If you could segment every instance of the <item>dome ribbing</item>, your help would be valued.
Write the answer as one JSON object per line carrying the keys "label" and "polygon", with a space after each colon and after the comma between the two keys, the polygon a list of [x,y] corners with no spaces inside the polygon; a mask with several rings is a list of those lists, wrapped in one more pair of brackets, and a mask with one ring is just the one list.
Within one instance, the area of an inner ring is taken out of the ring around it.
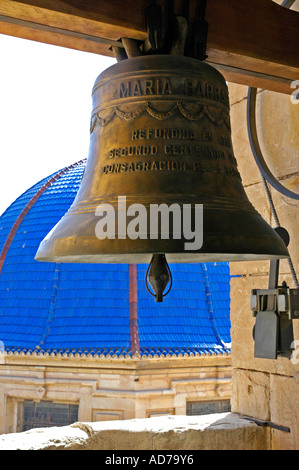
{"label": "dome ribbing", "polygon": [[[137,265],[136,275],[138,320],[133,321],[130,309],[130,293],[132,289],[128,264],[67,264],[43,263],[33,260],[40,242],[67,211],[75,197],[85,168],[85,160],[56,173],[36,184],[17,199],[0,218],[0,338],[7,352],[12,351],[64,354],[83,354],[119,356],[130,356],[136,351],[142,355],[221,354],[230,352],[230,324],[229,320],[230,300],[230,276],[228,263],[170,264],[173,277],[173,288],[162,304],[156,304],[145,288],[144,278],[147,265]],[[138,335],[138,343],[132,340]]]}

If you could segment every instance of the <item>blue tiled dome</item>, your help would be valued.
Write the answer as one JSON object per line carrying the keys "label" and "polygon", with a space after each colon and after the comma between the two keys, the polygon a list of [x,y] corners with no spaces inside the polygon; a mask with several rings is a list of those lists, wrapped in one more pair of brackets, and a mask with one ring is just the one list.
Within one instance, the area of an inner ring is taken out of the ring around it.
{"label": "blue tiled dome", "polygon": [[[42,263],[34,260],[39,243],[69,208],[77,192],[85,166],[85,161],[81,161],[43,180],[21,195],[5,212],[0,218],[0,338],[6,351],[45,354],[87,354],[105,356],[132,356],[132,324],[130,320],[129,283],[129,266],[122,264],[66,264]],[[205,263],[199,264],[170,264],[173,277],[173,288],[163,303],[155,303],[145,287],[144,280],[146,265],[137,265],[137,304],[138,322],[133,333],[138,335],[138,351],[140,355],[225,354],[230,352],[230,276],[228,263]]]}

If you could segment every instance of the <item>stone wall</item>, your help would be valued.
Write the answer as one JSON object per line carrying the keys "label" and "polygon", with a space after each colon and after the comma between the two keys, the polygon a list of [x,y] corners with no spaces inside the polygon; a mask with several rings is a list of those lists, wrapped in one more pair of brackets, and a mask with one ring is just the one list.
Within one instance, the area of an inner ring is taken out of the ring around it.
{"label": "stone wall", "polygon": [[[116,450],[132,450],[131,456],[138,458],[138,450],[145,450],[178,451],[178,455],[193,455],[191,451],[202,450],[269,450],[270,446],[269,428],[259,426],[250,421],[232,413],[200,416],[172,416],[122,421],[115,421],[96,423],[75,423],[71,426],[41,429],[33,429],[25,432],[0,436],[0,450]],[[197,455],[197,462],[188,461],[198,465],[200,456]],[[110,459],[113,455],[110,451],[108,455]],[[146,454],[142,454],[142,458],[146,458]],[[183,453],[190,450],[190,454]]]}
{"label": "stone wall", "polygon": [[[292,359],[282,358],[275,360],[254,358],[254,344],[252,333],[255,320],[250,309],[250,298],[251,288],[268,288],[269,261],[261,262],[231,263],[231,274],[239,276],[232,279],[231,288],[231,323],[233,375],[232,411],[273,422],[291,428],[290,433],[272,429],[272,449],[299,449],[299,351],[295,352]],[[257,125],[261,148],[271,171],[287,188],[299,193],[299,106],[291,103],[290,96],[259,90],[257,101]],[[246,110],[248,88],[230,83],[232,133],[234,150],[245,190],[252,204],[272,227],[276,227],[259,171],[250,148],[247,129]],[[278,216],[280,224],[288,230],[291,239],[289,250],[297,275],[299,271],[299,258],[298,201],[285,197],[270,187],[272,197]],[[295,287],[287,260],[282,260],[280,266],[280,283],[285,280],[291,288]],[[294,338],[299,343],[299,320],[293,320]]]}
{"label": "stone wall", "polygon": [[22,430],[22,405],[24,400],[43,401],[51,401],[55,403],[66,403],[78,405],[78,420],[87,422],[119,420],[129,420],[133,418],[147,418],[157,415],[186,415],[187,402],[230,400],[231,394],[231,359],[230,355],[216,356],[198,356],[136,358],[107,358],[78,356],[23,354],[10,354],[4,356],[0,369],[0,433],[13,433]]}

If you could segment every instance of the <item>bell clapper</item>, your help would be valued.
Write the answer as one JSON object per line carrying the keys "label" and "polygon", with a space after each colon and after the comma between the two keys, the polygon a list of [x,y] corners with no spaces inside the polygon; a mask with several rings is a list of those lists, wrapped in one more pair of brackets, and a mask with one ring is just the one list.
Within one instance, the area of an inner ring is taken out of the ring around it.
{"label": "bell clapper", "polygon": [[[146,272],[145,281],[146,287],[149,293],[155,297],[155,302],[162,302],[164,297],[170,292],[172,285],[172,277],[171,272],[164,254],[154,254],[148,267]],[[148,282],[150,284],[154,292],[153,294],[148,286]],[[170,282],[168,290],[164,295],[165,289]]]}

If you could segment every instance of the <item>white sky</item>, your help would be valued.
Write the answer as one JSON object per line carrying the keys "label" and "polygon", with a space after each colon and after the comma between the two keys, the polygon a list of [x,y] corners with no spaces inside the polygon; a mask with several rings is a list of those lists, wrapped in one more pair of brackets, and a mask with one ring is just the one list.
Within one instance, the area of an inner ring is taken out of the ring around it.
{"label": "white sky", "polygon": [[91,110],[91,96],[92,88],[97,77],[104,69],[115,63],[114,59],[97,55],[39,43],[3,35],[0,35],[0,164],[0,215],[20,195],[36,183],[54,172],[83,158],[87,157],[89,145],[89,130]]}

